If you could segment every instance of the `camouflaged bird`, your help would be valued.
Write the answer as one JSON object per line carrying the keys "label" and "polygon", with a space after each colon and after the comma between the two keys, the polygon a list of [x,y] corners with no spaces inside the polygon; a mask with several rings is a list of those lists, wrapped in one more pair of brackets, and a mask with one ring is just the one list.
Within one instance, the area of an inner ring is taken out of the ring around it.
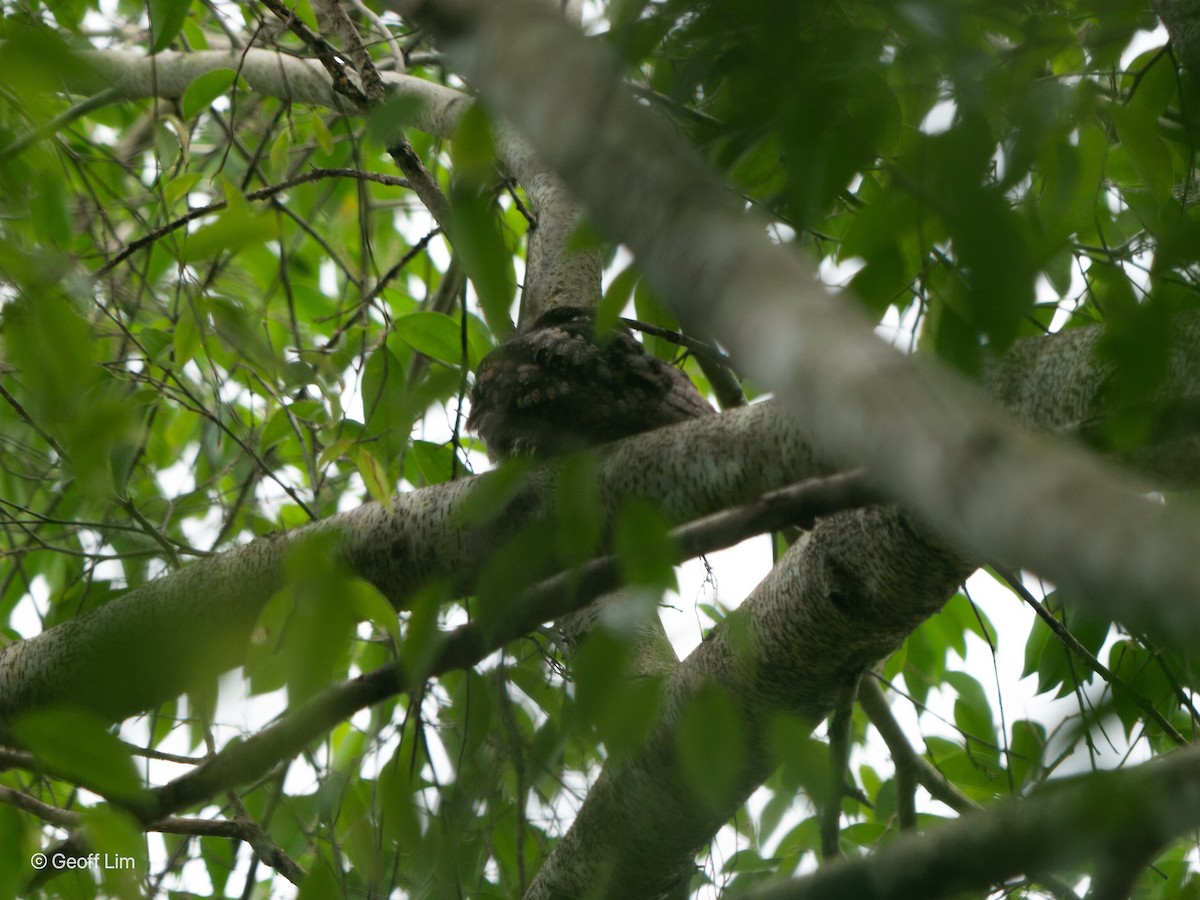
{"label": "camouflaged bird", "polygon": [[597,339],[592,310],[564,305],[547,310],[527,330],[489,353],[478,366],[467,425],[485,441],[490,455],[497,460],[520,455],[546,456],[601,444],[696,417],[715,414],[685,373],[648,353],[627,328],[621,325]]}

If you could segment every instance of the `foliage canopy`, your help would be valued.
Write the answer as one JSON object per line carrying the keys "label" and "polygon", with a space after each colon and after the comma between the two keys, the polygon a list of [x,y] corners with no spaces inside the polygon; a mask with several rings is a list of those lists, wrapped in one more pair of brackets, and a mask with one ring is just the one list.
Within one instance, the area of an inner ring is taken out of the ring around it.
{"label": "foliage canopy", "polygon": [[[0,621],[11,645],[203,566],[259,594],[232,619],[172,619],[159,662],[182,687],[134,718],[57,704],[2,708],[6,769],[0,776],[0,854],[0,896],[31,889],[69,898],[185,890],[203,896],[265,896],[294,880],[302,896],[518,896],[529,890],[603,769],[635,765],[679,689],[670,652],[648,668],[638,648],[673,577],[680,518],[669,504],[602,496],[596,456],[572,457],[555,470],[556,511],[517,526],[514,507],[542,471],[520,461],[497,472],[455,509],[455,528],[503,536],[487,547],[446,539],[448,566],[410,558],[400,537],[389,552],[418,584],[402,596],[341,550],[338,514],[427,488],[430,506],[459,500],[449,485],[487,467],[478,441],[463,431],[471,371],[516,328],[521,285],[532,280],[531,230],[606,265],[601,316],[635,313],[651,352],[680,363],[705,393],[728,399],[728,373],[668,339],[678,322],[618,246],[539,194],[500,115],[470,98],[427,10],[403,19],[386,3],[58,2],[0,2],[0,530]],[[590,40],[611,50],[637,99],[661,115],[771,228],[772,239],[817,262],[824,277],[900,343],[982,381],[1009,349],[1102,323],[1089,366],[1102,373],[1103,417],[1070,425],[1095,451],[1125,458],[1195,430],[1194,406],[1175,393],[1182,318],[1196,306],[1200,243],[1194,174],[1200,93],[1150,9],[1111,0],[759,3],[622,0],[586,6]],[[889,846],[900,832],[1036,790],[1080,750],[1102,769],[1121,751],[1143,760],[1195,740],[1195,654],[1027,590],[1019,575],[1000,571],[1013,596],[1040,610],[1028,634],[995,623],[960,590],[882,661],[845,733],[853,750],[845,795],[809,716],[770,715],[759,744],[742,739],[750,699],[701,686],[675,711],[669,738],[681,781],[713,815],[737,809],[691,876],[689,889],[709,897],[812,870],[823,845],[821,809],[842,810],[836,841],[848,857]],[[346,712],[301,747],[262,750],[270,765],[248,783],[214,782],[171,821],[147,814],[147,794],[258,733],[284,705],[313,718],[321,703]],[[547,628],[508,635],[539,583],[611,551],[631,595],[581,642],[554,643]],[[1100,885],[1151,899],[1196,895],[1196,844],[1177,838],[1192,822],[1147,846]],[[965,666],[969,646],[1020,655],[1038,693],[1075,699],[1059,720],[1005,707],[1008,686]],[[1023,868],[1005,893],[1067,896],[1083,870]],[[695,618],[737,643],[755,640],[724,596],[698,604]],[[133,648],[113,643],[96,693],[162,674],[132,668]],[[53,849],[132,862],[39,874],[24,860]],[[212,671],[176,649],[209,629],[228,647]],[[270,564],[222,553],[257,540]],[[455,652],[439,636],[467,622],[475,629]],[[370,703],[345,700],[378,672]],[[751,800],[746,771],[771,773]],[[985,896],[998,878],[959,882]],[[907,718],[904,738],[884,696]]]}

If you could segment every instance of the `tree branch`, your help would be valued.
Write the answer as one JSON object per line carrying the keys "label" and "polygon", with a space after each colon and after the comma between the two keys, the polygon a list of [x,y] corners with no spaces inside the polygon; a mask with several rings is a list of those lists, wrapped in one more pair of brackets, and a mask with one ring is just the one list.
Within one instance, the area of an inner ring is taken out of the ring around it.
{"label": "tree branch", "polygon": [[[466,510],[481,500],[502,475],[494,474],[442,484],[396,496],[388,508],[372,503],[286,534],[273,535],[198,562],[29,639],[0,648],[0,719],[46,704],[67,703],[91,709],[116,720],[159,704],[242,662],[249,638],[263,604],[282,585],[283,563],[289,548],[312,533],[335,533],[350,570],[375,584],[398,608],[430,579],[450,580],[459,595],[472,589],[490,547],[524,523],[553,512],[558,469],[552,465],[532,471],[498,523],[471,526]],[[649,433],[613,444],[599,462],[597,475],[608,516],[614,513],[622,497],[637,496],[655,503],[672,522],[686,521],[754,500],[772,490],[826,471],[805,445],[798,432],[768,405],[757,405]]]}
{"label": "tree branch", "polygon": [[972,813],[922,835],[902,835],[871,856],[826,867],[811,876],[749,893],[756,900],[804,900],[829,897],[854,897],[863,900],[899,900],[915,896],[934,898],[992,889],[1018,874],[1106,862],[1111,855],[1141,856],[1161,847],[1173,838],[1200,825],[1200,751],[1190,748],[1121,772],[1096,773],[1051,784],[1024,799],[1005,801],[986,811]]}
{"label": "tree branch", "polygon": [[[547,622],[580,608],[620,583],[620,566],[616,557],[603,557],[549,579],[507,608],[503,616],[483,614],[474,622],[443,635],[435,648],[418,648],[417,654],[328,688],[289,711],[283,717],[240,743],[234,744],[172,782],[123,803],[155,829],[171,813],[260,778],[356,712],[396,694],[407,692],[426,680],[452,670],[468,668],[495,651]],[[845,475],[813,480],[781,490],[743,508],[711,516],[671,531],[675,564],[695,555],[723,549],[763,530],[792,525],[810,525],[819,517],[871,502],[874,497],[859,475]],[[22,755],[25,765],[36,764]]]}
{"label": "tree branch", "polygon": [[885,695],[873,677],[866,677],[860,682],[858,700],[871,722],[884,740],[896,768],[898,781],[901,768],[911,773],[933,798],[962,813],[980,809],[979,804],[960,791],[940,772],[912,748],[892,714]]}
{"label": "tree branch", "polygon": [[[293,187],[331,177],[347,177],[402,188],[411,186],[406,180],[388,175],[352,169],[334,168],[316,168],[270,186],[247,193],[245,199],[252,200],[268,199]],[[195,220],[226,208],[227,202],[222,200],[200,207],[191,208],[184,214],[132,241],[97,270],[96,277],[102,277],[138,251]]]}
{"label": "tree branch", "polygon": [[[494,4],[473,0],[409,0],[392,4],[438,30],[486,101],[511,121],[587,207],[598,227],[632,247],[645,273],[691,331],[716,334],[745,371],[773,389],[830,456],[865,464],[891,494],[946,534],[976,550],[1030,569],[1091,601],[1103,612],[1180,644],[1200,640],[1200,515],[1146,501],[1146,487],[1077,448],[1018,428],[964,380],[925,359],[905,358],[877,338],[854,304],[826,292],[803,257],[766,239],[766,223],[746,214],[737,200],[661,116],[640,105],[620,83],[619,66],[607,46],[587,39],[535,2]],[[604,123],[604,141],[596,141],[596,123]],[[753,315],[739,300],[754,297]]]}

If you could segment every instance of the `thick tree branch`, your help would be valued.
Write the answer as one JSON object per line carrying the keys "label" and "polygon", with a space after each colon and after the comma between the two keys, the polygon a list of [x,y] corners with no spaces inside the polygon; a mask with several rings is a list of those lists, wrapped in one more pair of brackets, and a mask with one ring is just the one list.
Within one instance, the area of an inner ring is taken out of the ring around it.
{"label": "thick tree branch", "polygon": [[[312,533],[335,533],[344,558],[354,573],[374,583],[397,607],[428,581],[451,579],[459,595],[472,589],[489,547],[523,523],[552,511],[558,470],[548,465],[529,474],[520,493],[511,500],[501,526],[470,526],[467,511],[500,475],[461,480],[399,495],[387,509],[374,503],[287,534],[267,537],[194,564],[32,638],[0,648],[0,719],[44,704],[69,703],[99,711],[115,721],[165,701],[242,662],[250,634],[264,604],[281,585],[288,548]],[[683,522],[756,499],[770,491],[829,470],[810,453],[798,430],[769,406],[759,405],[641,435],[614,445],[598,464],[597,478],[610,515],[623,497],[637,496],[656,504],[672,522]]]}
{"label": "thick tree branch", "polygon": [[[1146,486],[1121,475],[1089,453],[1017,427],[974,388],[930,361],[903,357],[876,338],[854,304],[825,291],[804,258],[767,240],[765,223],[745,213],[734,197],[668,124],[621,86],[617,61],[602,43],[588,40],[536,3],[493,4],[474,0],[410,0],[394,4],[439,30],[454,58],[490,104],[516,125],[542,158],[586,204],[596,224],[634,249],[648,278],[672,304],[684,325],[699,333],[715,333],[747,372],[772,388],[827,452],[865,465],[895,497],[947,534],[978,551],[1029,568],[1135,627],[1151,629],[1172,642],[1200,640],[1200,517],[1145,500]],[[1035,520],[1044,524],[1035,536],[1027,524]]]}
{"label": "thick tree branch", "polygon": [[912,897],[939,898],[994,888],[1008,879],[1024,873],[1144,857],[1186,831],[1200,826],[1200,752],[1191,748],[1122,772],[1097,773],[1053,784],[1024,799],[1007,801],[989,810],[970,814],[926,834],[899,837],[867,858],[842,862],[822,869],[809,877],[750,893],[757,900],[803,900],[832,897],[854,897],[863,900],[899,900]]}
{"label": "thick tree branch", "polygon": [[[637,757],[606,769],[575,825],[539,878],[535,896],[606,885],[627,896],[687,880],[693,848],[708,838],[771,766],[761,749],[763,725],[781,709],[819,717],[836,687],[890,648],[934,610],[971,565],[969,560],[934,544],[896,512],[883,510],[822,524],[754,594],[744,611],[681,665],[670,686],[670,703],[657,736]],[[930,494],[927,507],[961,499],[968,513],[1008,508],[1003,476],[981,489],[966,473],[980,461],[1001,471],[1010,432],[966,408],[977,398],[858,342],[868,330],[829,299],[808,297],[813,335],[778,330],[760,350],[759,367],[769,374],[775,360],[800,359],[800,370],[778,369],[779,385],[795,393],[829,446],[855,450],[895,482],[910,464],[918,467],[910,492],[920,492],[931,475],[951,483]],[[290,539],[284,537],[221,557],[240,572],[199,564],[193,580],[165,579],[47,637],[34,652],[5,648],[0,660],[25,678],[0,703],[22,705],[77,696],[118,716],[185,690],[191,673],[235,664],[260,605],[279,582],[279,559]],[[752,308],[747,331],[721,317],[719,299],[735,292],[777,304],[807,282],[803,266],[751,245],[762,237],[725,198],[715,203],[711,175],[699,174],[696,198],[656,191],[660,182],[677,187],[697,169],[676,164],[674,144],[653,128],[631,141],[617,129],[613,146],[586,146],[609,166],[615,153],[620,164],[607,179],[570,155],[551,159],[563,172],[614,194],[600,222],[621,235],[626,211],[649,211],[646,221],[634,220],[639,253],[678,300],[694,289],[704,315],[734,336],[741,353],[778,323]],[[820,470],[798,427],[758,408],[704,432],[680,429],[678,438],[639,455],[637,440],[615,449],[600,471],[606,497],[630,490],[661,503],[677,521],[720,508],[741,492],[749,500],[759,491]],[[398,602],[424,578],[455,571],[468,578],[479,557],[477,539],[456,518],[473,487],[447,486],[398,498],[390,511],[372,506],[316,527],[338,529],[355,570],[380,583]],[[717,808],[708,807],[679,776],[671,729],[687,699],[714,680],[746,703],[748,764],[741,786]],[[913,462],[907,455],[943,427],[927,406],[902,419],[909,393],[928,376],[940,414],[951,413],[951,453]],[[465,99],[438,87],[417,115],[417,126],[448,135]],[[119,659],[130,672],[113,693],[125,695],[115,706],[86,685],[102,680],[111,659]],[[620,156],[644,139],[663,142],[664,155],[643,171]],[[1049,516],[1027,517],[1029,491],[1019,494],[1013,520],[1037,542]],[[542,475],[523,496],[523,515],[546,509],[553,476]],[[532,155],[514,140],[507,163],[519,177],[543,172]],[[271,53],[245,61],[270,64],[309,79],[313,67]],[[612,80],[555,87],[587,101],[598,87],[622,102]],[[1093,367],[1080,384],[1053,386],[1058,395],[1101,396]],[[1052,546],[1078,531],[1079,518],[1048,524]],[[836,346],[824,351],[822,321],[833,322]],[[881,392],[883,410],[862,403],[864,390]],[[581,112],[592,135],[599,120],[586,102]],[[253,73],[255,90],[271,81],[269,67]],[[900,434],[898,459],[877,464]],[[525,99],[544,112],[537,84]],[[568,143],[581,133],[573,120],[563,128]],[[560,863],[572,857],[584,864],[567,873]],[[158,71],[190,64],[163,58]],[[813,380],[797,387],[787,380],[798,373]],[[416,95],[437,86],[403,84]],[[495,89],[501,94],[513,87],[506,75]],[[273,87],[291,91],[290,81],[276,78]],[[735,248],[726,252],[712,242],[718,237]],[[157,656],[141,647],[162,641]],[[557,66],[557,48],[544,59]],[[683,480],[704,473],[697,485]]]}
{"label": "thick tree branch", "polygon": [[864,711],[885,742],[897,771],[897,781],[902,768],[912,773],[911,778],[925,787],[931,796],[961,813],[979,809],[979,804],[964,794],[940,772],[912,748],[892,714],[886,697],[873,677],[864,677],[860,684],[858,699]]}
{"label": "thick tree branch", "polygon": [[[430,678],[452,670],[467,668],[542,624],[581,607],[620,584],[620,565],[614,557],[603,557],[547,580],[502,611],[483,610],[477,620],[442,636],[435,648],[417,647],[407,658],[325,689],[245,741],[233,745],[167,785],[130,800],[126,805],[149,823],[157,823],[172,813],[259,778],[358,711],[396,694],[406,692]],[[771,494],[742,508],[716,514],[673,530],[670,535],[676,563],[699,554],[723,549],[763,530],[793,525],[810,526],[817,518],[872,502],[875,496],[860,476],[851,474],[812,480]]]}

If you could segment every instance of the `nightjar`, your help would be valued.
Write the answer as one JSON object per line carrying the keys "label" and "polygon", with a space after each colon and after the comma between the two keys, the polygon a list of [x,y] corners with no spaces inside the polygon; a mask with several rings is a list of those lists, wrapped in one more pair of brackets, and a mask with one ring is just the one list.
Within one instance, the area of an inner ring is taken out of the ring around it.
{"label": "nightjar", "polygon": [[493,459],[522,455],[547,456],[604,443],[715,412],[683,372],[646,352],[628,329],[621,325],[599,338],[595,335],[593,310],[564,305],[546,311],[525,331],[489,353],[479,364],[471,397],[471,413],[466,425],[484,440]]}

